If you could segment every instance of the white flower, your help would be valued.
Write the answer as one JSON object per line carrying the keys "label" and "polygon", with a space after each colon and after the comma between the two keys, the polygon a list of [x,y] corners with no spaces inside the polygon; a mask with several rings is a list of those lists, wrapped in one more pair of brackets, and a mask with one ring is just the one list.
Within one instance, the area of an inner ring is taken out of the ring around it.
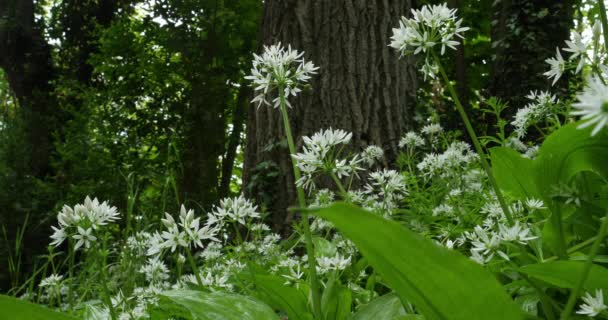
{"label": "white flower", "polygon": [[63,276],[62,275],[52,274],[44,279],[42,279],[39,285],[41,287],[54,287],[59,286],[63,278]]}
{"label": "white flower", "polygon": [[[258,94],[252,102],[258,102],[258,107],[262,104],[271,105],[265,97],[274,90],[278,90],[282,89],[287,106],[290,106],[288,99],[289,96],[296,96],[301,90],[299,86],[306,83],[318,69],[313,63],[304,61],[302,57],[305,53],[292,50],[290,46],[286,49],[279,43],[271,46],[264,46],[264,51],[262,56],[254,54],[253,66],[251,70],[251,75],[244,77],[253,82],[254,89]],[[279,97],[273,98],[273,104],[275,108],[279,107],[281,102]]]}
{"label": "white flower", "polygon": [[220,200],[220,205],[215,207],[209,216],[213,216],[209,221],[213,221],[217,220],[221,225],[224,221],[233,222],[237,222],[244,225],[249,221],[261,218],[260,214],[257,210],[257,206],[256,206],[242,195],[237,196],[239,197],[227,198]]}
{"label": "white flower", "polygon": [[84,245],[86,249],[90,248],[90,243],[98,239],[93,235],[92,234],[92,228],[89,228],[85,230],[81,226],[77,227],[78,233],[72,236],[72,238],[78,240],[75,245],[74,250],[77,250]]}
{"label": "white flower", "polygon": [[577,128],[585,128],[594,125],[596,125],[591,134],[594,137],[608,122],[608,87],[602,83],[601,79],[595,76],[588,79],[588,83],[583,92],[577,95],[578,102],[571,105],[577,110],[572,112],[573,115],[582,116],[581,119],[584,123]]}
{"label": "white flower", "polygon": [[317,268],[321,274],[323,274],[330,270],[343,270],[350,265],[351,261],[351,257],[345,257],[337,253],[334,257],[330,257],[322,256],[317,259]]}
{"label": "white flower", "polygon": [[443,129],[440,124],[436,123],[435,123],[424,126],[421,130],[421,132],[427,135],[432,135],[437,134],[443,132]]}
{"label": "white flower", "polygon": [[81,239],[83,235],[79,229],[87,232],[85,238],[77,248],[84,244],[87,249],[90,239],[96,239],[93,232],[110,223],[114,222],[120,218],[116,207],[112,207],[106,202],[100,203],[97,198],[92,199],[87,196],[82,204],[77,204],[72,208],[66,205],[63,206],[62,210],[58,213],[57,218],[59,227],[52,227],[54,233],[50,236],[53,240],[50,244],[57,247],[67,238],[71,237],[75,239]]}
{"label": "white flower", "polygon": [[146,265],[142,266],[139,272],[145,275],[147,281],[151,283],[157,283],[165,281],[169,278],[169,271],[167,267],[164,262],[160,261],[158,257],[154,257],[149,259]]}
{"label": "white flower", "polygon": [[320,173],[335,173],[338,177],[349,176],[363,169],[359,165],[363,160],[356,155],[348,160],[339,158],[342,148],[337,148],[338,145],[344,145],[349,143],[353,134],[342,130],[329,128],[325,130],[320,130],[310,137],[304,135],[303,139],[304,145],[301,153],[291,155],[302,174],[301,178],[296,181],[296,185],[310,191],[315,188],[314,177]]}
{"label": "white flower", "polygon": [[594,317],[598,315],[608,308],[604,303],[603,293],[602,289],[597,289],[595,292],[595,297],[591,295],[588,291],[582,298],[585,303],[581,305],[579,310],[575,313],[585,315],[590,317]]}
{"label": "white flower", "polygon": [[58,247],[67,237],[67,236],[64,229],[62,228],[57,228],[53,226],[50,227],[54,230],[54,233],[50,236],[53,241],[49,244],[56,247]]}
{"label": "white flower", "polygon": [[556,48],[556,57],[546,59],[545,62],[550,65],[550,70],[543,74],[549,79],[554,78],[552,84],[553,86],[557,82],[564,72],[565,68],[565,62],[558,48]]}
{"label": "white flower", "polygon": [[544,203],[542,200],[533,198],[528,198],[530,199],[526,199],[525,202],[526,206],[531,210],[538,210],[545,209],[544,204]]}
{"label": "white flower", "polygon": [[516,138],[520,139],[524,137],[529,126],[547,118],[553,105],[558,101],[556,97],[547,92],[542,91],[540,92],[533,91],[525,97],[532,101],[523,108],[519,109],[516,114],[513,121],[511,123],[515,128]]}
{"label": "white flower", "polygon": [[584,42],[581,35],[578,32],[574,31],[572,33],[572,40],[565,40],[567,47],[562,50],[573,53],[569,58],[569,60],[573,60],[577,57],[581,57],[578,66],[577,64],[576,73],[577,73],[581,70],[584,65],[586,55],[588,48],[588,44]]}
{"label": "white flower", "polygon": [[453,40],[456,37],[462,38],[461,33],[469,29],[466,27],[460,27],[462,20],[458,20],[456,16],[456,9],[449,9],[445,3],[441,5],[424,5],[421,10],[411,9],[412,18],[402,17],[398,28],[393,29],[390,46],[398,50],[402,55],[417,54],[421,52],[425,52],[437,45],[441,45],[441,49],[440,53],[443,54],[446,46],[454,49],[458,42]]}
{"label": "white flower", "polygon": [[499,224],[499,235],[502,241],[511,242],[515,241],[520,243],[524,244],[528,241],[539,237],[533,236],[529,236],[530,230],[529,228],[521,226],[519,222],[515,222],[515,224],[509,227],[503,224]]}
{"label": "white flower", "polygon": [[423,146],[425,143],[422,137],[421,137],[416,133],[411,131],[406,133],[404,137],[402,137],[399,143],[399,147],[402,148],[406,147],[406,146],[411,148]]}
{"label": "white flower", "polygon": [[384,155],[384,153],[383,149],[379,147],[374,145],[370,145],[362,152],[361,157],[363,160],[365,162],[370,166],[374,165],[377,162],[381,160]]}

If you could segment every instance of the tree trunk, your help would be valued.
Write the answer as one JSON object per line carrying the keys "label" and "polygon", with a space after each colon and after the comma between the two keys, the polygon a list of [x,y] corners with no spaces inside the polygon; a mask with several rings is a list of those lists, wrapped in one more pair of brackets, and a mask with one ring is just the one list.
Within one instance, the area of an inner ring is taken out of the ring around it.
{"label": "tree trunk", "polygon": [[523,107],[527,102],[525,96],[532,90],[548,90],[566,92],[568,84],[568,80],[560,80],[552,89],[551,82],[542,74],[550,68],[544,61],[548,58],[555,56],[556,47],[564,47],[564,41],[568,39],[573,21],[574,1],[544,0],[535,1],[527,0],[499,0],[494,3],[494,18],[492,34],[492,46],[496,54],[493,62],[490,82],[488,88],[489,95],[497,97],[504,101],[508,102],[511,107],[505,115],[510,119],[517,109]]}
{"label": "tree trunk", "polygon": [[[293,106],[289,115],[296,144],[301,147],[301,137],[325,128],[343,129],[353,133],[352,150],[358,151],[370,144],[381,146],[385,150],[388,163],[395,158],[399,138],[411,124],[415,95],[416,75],[407,58],[399,60],[399,54],[388,46],[393,28],[397,26],[400,17],[409,13],[411,1],[321,0],[270,0],[265,2],[265,10],[262,24],[261,43],[267,45],[280,42],[306,52],[305,58],[313,62],[320,67],[318,75],[311,80],[312,91],[306,91],[290,101]],[[261,196],[271,197],[262,201],[274,215],[273,222],[275,229],[282,229],[293,217],[285,215],[285,208],[295,203],[294,179],[287,150],[279,111],[268,107],[255,108],[252,104],[248,113],[247,136],[244,170],[244,184],[248,193],[261,201]]]}

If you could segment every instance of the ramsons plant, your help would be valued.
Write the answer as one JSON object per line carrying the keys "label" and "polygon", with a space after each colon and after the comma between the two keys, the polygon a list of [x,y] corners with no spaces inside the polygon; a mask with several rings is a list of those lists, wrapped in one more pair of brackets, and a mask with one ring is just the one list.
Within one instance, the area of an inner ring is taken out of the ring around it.
{"label": "ramsons plant", "polygon": [[[182,206],[179,214],[168,213],[158,222],[135,216],[136,225],[120,231],[120,213],[108,203],[88,198],[73,207],[66,206],[59,212],[45,262],[28,281],[10,292],[21,300],[0,296],[0,318],[32,318],[38,314],[45,319],[204,319],[524,319],[564,319],[588,317],[608,319],[608,307],[604,302],[608,281],[606,253],[608,172],[608,110],[606,48],[600,46],[599,36],[608,37],[605,13],[601,15],[602,25],[594,25],[594,39],[587,44],[577,32],[548,64],[547,78],[554,83],[572,69],[588,76],[587,87],[572,99],[559,100],[550,92],[531,91],[528,104],[519,109],[512,120],[501,118],[506,106],[494,98],[482,98],[480,106],[497,117],[497,135],[478,137],[438,57],[454,47],[467,29],[447,5],[434,5],[415,10],[394,29],[390,45],[398,55],[423,55],[423,77],[441,79],[465,126],[469,137],[459,138],[434,121],[404,134],[398,144],[401,151],[397,163],[388,167],[382,147],[371,145],[359,150],[349,145],[353,133],[328,127],[308,137],[302,137],[302,148],[297,151],[289,123],[289,97],[297,96],[319,68],[303,58],[305,53],[278,45],[265,47],[262,55],[255,55],[250,79],[256,93],[253,103],[272,106],[281,114],[293,166],[298,202],[293,210],[300,214],[292,235],[283,239],[263,223],[266,213],[242,195],[221,200],[211,211],[200,213]],[[43,304],[63,314],[25,302]],[[565,61],[561,52],[570,54]]]}

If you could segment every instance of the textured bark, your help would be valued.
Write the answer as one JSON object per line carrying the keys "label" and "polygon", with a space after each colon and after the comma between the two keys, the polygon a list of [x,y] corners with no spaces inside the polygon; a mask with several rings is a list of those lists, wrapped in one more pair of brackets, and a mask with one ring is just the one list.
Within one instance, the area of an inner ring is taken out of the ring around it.
{"label": "textured bark", "polygon": [[[279,42],[307,52],[305,57],[320,67],[319,74],[312,79],[312,91],[306,91],[291,101],[293,105],[289,115],[297,146],[301,146],[301,136],[312,134],[322,128],[344,129],[353,133],[352,148],[357,151],[370,144],[375,144],[384,148],[388,162],[395,157],[399,138],[409,126],[414,103],[415,87],[415,73],[407,59],[399,60],[396,52],[388,47],[392,30],[398,23],[400,17],[410,12],[410,1],[324,0],[289,1],[281,0],[270,0],[265,2],[265,10],[262,25],[261,43],[267,45]],[[255,182],[260,186],[270,185],[278,190],[266,204],[273,213],[275,229],[290,222],[291,217],[284,218],[285,208],[294,203],[295,195],[290,160],[285,146],[268,148],[284,139],[283,127],[278,110],[266,107],[256,108],[251,105],[248,118],[244,182],[250,194],[257,197],[265,192],[250,183]],[[267,167],[278,169],[278,176],[269,171],[267,177],[272,183],[260,183],[260,176]],[[276,165],[263,165],[269,163],[273,161]]]}
{"label": "textured bark", "polygon": [[506,116],[511,116],[517,108],[521,108],[526,102],[525,96],[532,90],[538,90],[567,91],[568,81],[565,77],[557,83],[555,87],[551,88],[551,82],[542,74],[550,68],[543,60],[555,56],[555,47],[564,47],[564,40],[568,40],[573,21],[574,1],[546,0],[500,0],[494,2],[494,28],[492,32],[492,45],[496,53],[493,63],[491,77],[488,89],[489,95],[496,96],[509,103],[512,107]]}

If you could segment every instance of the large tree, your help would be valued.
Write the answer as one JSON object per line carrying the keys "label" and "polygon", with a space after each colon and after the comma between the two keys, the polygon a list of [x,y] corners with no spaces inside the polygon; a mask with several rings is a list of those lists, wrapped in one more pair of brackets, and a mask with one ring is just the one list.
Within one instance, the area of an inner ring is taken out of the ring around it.
{"label": "large tree", "polygon": [[[388,163],[395,158],[399,138],[411,124],[416,82],[416,75],[408,59],[399,59],[399,55],[388,47],[392,28],[396,26],[401,16],[408,14],[411,6],[411,1],[321,0],[270,0],[265,2],[265,7],[260,36],[262,44],[268,45],[280,42],[306,52],[306,57],[320,67],[318,75],[312,81],[312,88],[291,101],[293,107],[289,112],[292,129],[297,140],[295,144],[301,144],[301,137],[329,127],[347,130],[353,133],[351,145],[356,151],[371,143],[380,146],[386,151]],[[248,192],[262,201],[274,213],[273,222],[277,229],[287,224],[293,217],[283,215],[285,208],[294,203],[295,196],[290,160],[284,141],[280,113],[272,108],[251,106],[248,117],[245,156],[244,181]]]}
{"label": "large tree", "polygon": [[[568,40],[573,23],[574,6],[578,2],[574,0],[563,1],[559,0],[500,0],[493,2],[492,45],[494,54],[490,81],[488,87],[489,94],[500,98],[510,104],[513,111],[524,106],[526,102],[525,97],[530,90],[546,90],[550,88],[550,82],[543,74],[550,67],[544,62],[547,58],[555,56],[556,47],[564,47],[564,41]],[[567,90],[568,82],[566,76],[551,90]]]}

